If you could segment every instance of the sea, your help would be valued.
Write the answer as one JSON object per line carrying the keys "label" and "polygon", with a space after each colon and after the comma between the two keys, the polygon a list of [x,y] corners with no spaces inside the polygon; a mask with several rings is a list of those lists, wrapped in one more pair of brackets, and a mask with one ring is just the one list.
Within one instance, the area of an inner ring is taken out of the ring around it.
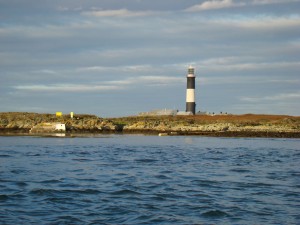
{"label": "sea", "polygon": [[123,135],[110,134],[106,135],[82,135],[66,137],[26,136],[0,136],[0,224],[148,224],[300,224],[300,139],[244,138],[228,138],[193,136],[169,136],[161,137],[152,135]]}

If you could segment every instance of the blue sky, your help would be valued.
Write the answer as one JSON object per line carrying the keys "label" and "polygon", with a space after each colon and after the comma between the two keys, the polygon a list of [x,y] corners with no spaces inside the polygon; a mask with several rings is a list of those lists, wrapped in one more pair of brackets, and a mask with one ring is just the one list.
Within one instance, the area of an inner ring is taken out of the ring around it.
{"label": "blue sky", "polygon": [[226,112],[238,114],[253,113],[300,115],[300,0],[136,0],[4,0],[0,0],[0,112],[17,111],[53,113],[57,111],[93,114],[104,117],[135,115],[140,112],[163,108],[185,110],[186,73],[189,65],[194,66],[196,75],[196,96],[197,110],[213,112]]}

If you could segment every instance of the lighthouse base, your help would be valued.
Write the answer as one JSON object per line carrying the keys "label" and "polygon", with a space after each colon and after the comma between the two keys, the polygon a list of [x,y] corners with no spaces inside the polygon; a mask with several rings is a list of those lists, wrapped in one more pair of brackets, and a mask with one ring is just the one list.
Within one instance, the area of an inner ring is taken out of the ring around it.
{"label": "lighthouse base", "polygon": [[186,102],[186,112],[192,112],[195,116],[196,106],[195,102]]}

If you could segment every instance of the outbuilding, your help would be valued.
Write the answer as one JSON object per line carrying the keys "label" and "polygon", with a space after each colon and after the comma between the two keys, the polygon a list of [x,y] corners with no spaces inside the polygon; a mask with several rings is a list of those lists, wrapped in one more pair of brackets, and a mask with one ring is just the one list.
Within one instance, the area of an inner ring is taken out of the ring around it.
{"label": "outbuilding", "polygon": [[55,125],[55,130],[58,131],[66,131],[66,127],[65,124],[62,124],[60,123]]}

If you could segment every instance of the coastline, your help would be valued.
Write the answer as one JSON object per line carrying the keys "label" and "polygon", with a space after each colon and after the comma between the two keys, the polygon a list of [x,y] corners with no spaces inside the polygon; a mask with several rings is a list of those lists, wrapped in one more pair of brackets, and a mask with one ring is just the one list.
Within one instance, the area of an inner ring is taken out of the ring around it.
{"label": "coastline", "polygon": [[155,131],[147,131],[141,130],[143,131],[137,131],[115,132],[93,132],[89,131],[83,132],[77,132],[55,133],[32,133],[24,131],[0,131],[0,136],[27,136],[50,137],[96,137],[104,135],[135,135],[156,136],[195,136],[210,137],[239,138],[291,138],[296,139],[300,138],[300,132],[189,132],[173,134],[165,133],[167,135],[158,135],[162,134]]}
{"label": "coastline", "polygon": [[[176,136],[181,135],[220,137],[252,137],[275,138],[300,138],[300,116],[275,115],[259,115],[255,114],[214,116],[201,115],[189,116],[158,116],[146,117],[137,116],[114,118],[101,118],[94,115],[80,114],[76,115],[73,119],[66,115],[58,117],[52,114],[45,114],[21,112],[8,112],[4,113],[0,113],[0,136],[26,135],[35,136],[58,134],[64,134],[65,137],[88,134],[94,135],[99,134],[140,134],[147,135]],[[55,123],[65,124],[65,131],[59,131],[55,130]],[[54,129],[47,128],[54,125]]]}

